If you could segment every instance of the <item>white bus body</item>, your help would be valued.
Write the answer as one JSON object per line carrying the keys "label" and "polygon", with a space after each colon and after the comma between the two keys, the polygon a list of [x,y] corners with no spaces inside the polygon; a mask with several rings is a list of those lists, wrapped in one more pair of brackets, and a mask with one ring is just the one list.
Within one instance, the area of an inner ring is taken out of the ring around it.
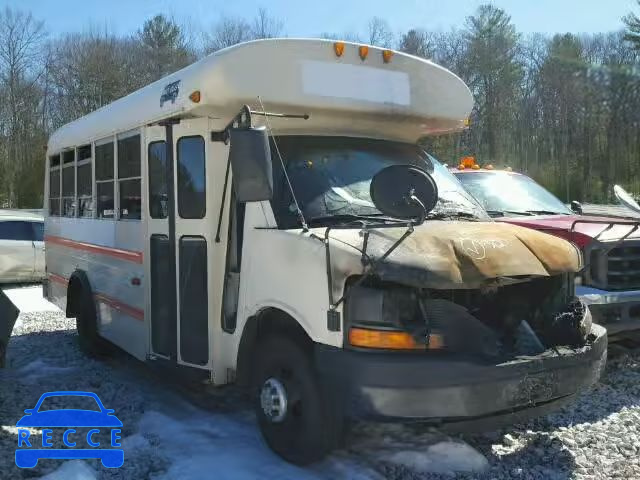
{"label": "white bus body", "polygon": [[[268,125],[269,131],[286,149],[287,139],[341,138],[349,145],[366,141],[413,145],[425,136],[462,130],[473,105],[470,91],[456,75],[432,63],[406,54],[347,43],[318,40],[281,39],[250,42],[222,50],[59,129],[50,138],[47,156],[45,233],[47,276],[45,295],[71,316],[78,316],[80,337],[95,333],[141,360],[165,362],[203,370],[215,386],[232,382],[251,383],[255,360],[272,361],[258,346],[264,337],[277,346],[279,332],[291,331],[296,345],[311,345],[314,371],[329,368],[348,344],[346,323],[328,328],[328,289],[337,300],[351,279],[364,273],[360,226],[334,231],[330,235],[331,266],[327,266],[323,227],[283,227],[270,201],[234,204],[230,179],[224,190],[230,146],[224,133],[246,104],[252,111],[304,116],[309,119],[252,115],[253,126]],[[403,265],[415,258],[413,268],[435,272],[419,288],[470,290],[566,275],[580,268],[580,256],[568,242],[511,225],[434,221],[404,242],[412,248],[389,256]],[[597,341],[590,343],[575,380],[566,391],[554,384],[548,397],[522,399],[515,393],[497,405],[482,400],[497,388],[515,388],[524,379],[522,371],[512,372],[508,380],[491,378],[485,391],[472,394],[459,385],[412,385],[410,396],[390,379],[357,386],[357,392],[368,413],[405,418],[475,418],[539,404],[552,404],[595,380],[601,366],[606,337],[596,329]],[[285,391],[295,387],[275,380],[260,389],[264,418],[259,418],[269,445],[289,460],[302,464],[320,457],[336,443],[326,437],[296,438],[300,451],[284,452],[278,432],[268,429],[282,420],[270,411],[282,413]],[[359,366],[363,381],[375,371],[383,372],[389,355],[383,349],[365,358],[368,366]],[[391,377],[411,378],[416,368],[427,369],[421,354],[420,366],[400,365],[394,355]],[[166,188],[165,162],[172,157],[172,186]],[[394,228],[389,237],[372,235],[372,245],[397,236]],[[355,410],[351,398],[340,402],[340,411]],[[439,365],[446,378],[460,373]],[[95,328],[79,324],[95,315]],[[308,395],[317,386],[300,381]],[[517,262],[506,261],[510,253],[523,258]],[[339,304],[335,310],[344,318],[345,308]],[[280,160],[273,152],[274,172]]]}

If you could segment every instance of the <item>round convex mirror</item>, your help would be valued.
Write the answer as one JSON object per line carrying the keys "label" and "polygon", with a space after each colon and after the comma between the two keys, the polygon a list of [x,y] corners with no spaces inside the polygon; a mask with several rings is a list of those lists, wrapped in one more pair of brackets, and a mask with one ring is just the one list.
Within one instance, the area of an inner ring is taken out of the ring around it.
{"label": "round convex mirror", "polygon": [[435,182],[429,173],[416,166],[408,165],[394,165],[381,170],[373,177],[370,187],[370,196],[377,209],[384,214],[391,217],[410,220],[421,218],[434,208],[438,199],[438,190]]}
{"label": "round convex mirror", "polygon": [[614,193],[619,202],[623,205],[635,212],[640,214],[640,206],[628,192],[619,185],[614,185]]}

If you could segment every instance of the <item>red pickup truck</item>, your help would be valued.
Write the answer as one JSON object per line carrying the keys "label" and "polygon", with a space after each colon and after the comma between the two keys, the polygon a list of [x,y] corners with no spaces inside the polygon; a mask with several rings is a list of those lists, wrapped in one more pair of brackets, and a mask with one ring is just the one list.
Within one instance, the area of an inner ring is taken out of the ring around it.
{"label": "red pickup truck", "polygon": [[580,247],[584,254],[585,266],[580,276],[576,277],[576,294],[588,304],[596,322],[605,326],[608,330],[610,340],[627,337],[632,331],[640,335],[640,219],[582,215],[580,205],[575,202],[570,209],[552,194],[526,175],[508,170],[497,170],[490,167],[480,168],[476,163],[468,166],[462,165],[451,170],[463,185],[496,221],[503,221],[546,232],[570,240]]}

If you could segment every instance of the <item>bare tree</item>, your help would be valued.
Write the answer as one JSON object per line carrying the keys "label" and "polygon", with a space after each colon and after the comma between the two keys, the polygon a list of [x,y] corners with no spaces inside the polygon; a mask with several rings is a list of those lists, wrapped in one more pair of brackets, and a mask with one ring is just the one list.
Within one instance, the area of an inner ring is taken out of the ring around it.
{"label": "bare tree", "polygon": [[6,202],[10,208],[16,204],[16,188],[21,172],[33,159],[33,151],[22,148],[33,140],[32,135],[41,129],[35,128],[40,118],[38,114],[39,102],[39,81],[44,69],[42,48],[45,37],[43,23],[35,20],[31,14],[13,10],[7,7],[0,14],[0,87],[2,91],[2,128],[3,140],[0,154]]}
{"label": "bare tree", "polygon": [[270,16],[266,8],[259,8],[257,13],[252,23],[250,34],[253,39],[275,38],[281,36],[284,28],[284,22],[280,19]]}
{"label": "bare tree", "polygon": [[374,16],[368,22],[368,44],[388,48],[390,48],[394,42],[394,35],[387,21],[380,17]]}
{"label": "bare tree", "polygon": [[241,18],[235,17],[225,17],[220,18],[213,28],[211,33],[205,33],[203,41],[204,45],[204,52],[207,54],[243,42],[247,41],[252,39],[251,31],[251,27],[247,21]]}

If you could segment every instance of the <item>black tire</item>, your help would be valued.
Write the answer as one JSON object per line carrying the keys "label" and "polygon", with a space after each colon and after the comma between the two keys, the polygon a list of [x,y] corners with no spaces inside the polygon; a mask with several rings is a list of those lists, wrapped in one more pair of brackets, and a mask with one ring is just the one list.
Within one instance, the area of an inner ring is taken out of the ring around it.
{"label": "black tire", "polygon": [[108,356],[112,353],[112,345],[98,334],[97,316],[94,302],[92,296],[84,291],[80,292],[78,309],[76,316],[76,324],[78,335],[79,346],[84,353],[90,356],[98,358]]}
{"label": "black tire", "polygon": [[[263,437],[270,448],[288,462],[299,465],[305,465],[321,460],[330,452],[341,445],[344,426],[344,419],[336,397],[323,387],[313,366],[310,356],[296,342],[285,336],[269,336],[260,342],[255,358],[253,381],[256,414]],[[261,393],[268,379],[275,379],[283,385],[286,391],[288,407],[284,419],[275,422],[269,418],[262,407]]]}

